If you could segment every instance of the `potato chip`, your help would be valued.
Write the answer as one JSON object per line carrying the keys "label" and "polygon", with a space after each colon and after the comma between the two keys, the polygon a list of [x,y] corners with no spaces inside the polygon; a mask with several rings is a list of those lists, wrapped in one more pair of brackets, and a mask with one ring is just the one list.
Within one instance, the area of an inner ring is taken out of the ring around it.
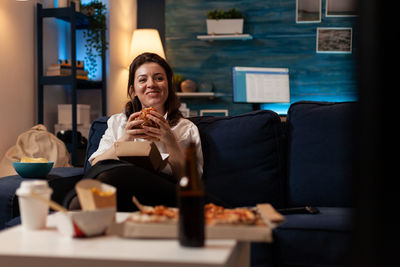
{"label": "potato chip", "polygon": [[31,163],[48,163],[48,160],[45,158],[36,158],[26,157],[22,157],[20,161],[20,162]]}
{"label": "potato chip", "polygon": [[111,191],[102,191],[99,189],[94,187],[92,188],[91,189],[91,190],[93,193],[98,195],[102,197],[106,197],[110,196],[115,192]]}

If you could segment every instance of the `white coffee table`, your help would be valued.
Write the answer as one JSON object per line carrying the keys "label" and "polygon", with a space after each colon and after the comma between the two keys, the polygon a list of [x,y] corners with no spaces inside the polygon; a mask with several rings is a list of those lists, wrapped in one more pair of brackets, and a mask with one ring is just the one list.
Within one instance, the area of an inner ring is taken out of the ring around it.
{"label": "white coffee table", "polygon": [[[64,267],[62,266],[75,267],[81,266],[90,267],[116,266],[120,267],[129,266],[155,266],[190,266],[194,267],[229,266],[249,266],[250,259],[249,252],[249,243],[232,240],[207,240],[205,248],[182,248],[176,240],[134,239],[128,239],[110,235],[90,238],[71,238],[61,235],[54,226],[54,215],[49,215],[47,224],[47,228],[43,230],[33,231],[26,230],[20,226],[13,227],[0,232],[0,266],[38,266],[42,267],[51,266]],[[117,221],[123,220],[129,214],[125,213],[117,213]]]}

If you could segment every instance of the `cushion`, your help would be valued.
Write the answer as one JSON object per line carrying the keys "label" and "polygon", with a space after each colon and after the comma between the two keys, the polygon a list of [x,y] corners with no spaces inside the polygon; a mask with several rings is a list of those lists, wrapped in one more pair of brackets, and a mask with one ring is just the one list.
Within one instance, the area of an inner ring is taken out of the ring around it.
{"label": "cushion", "polygon": [[347,102],[337,103],[304,101],[292,104],[289,109],[287,117],[288,144],[289,148],[288,159],[288,191],[289,206],[303,206],[307,205],[333,207],[338,206],[351,206],[352,189],[351,184],[355,169],[354,155],[356,143],[354,133],[354,120],[358,105],[354,102]]}
{"label": "cushion", "polygon": [[86,152],[86,158],[84,168],[85,171],[89,169],[90,168],[90,164],[88,161],[89,157],[96,151],[99,145],[99,143],[103,135],[107,128],[107,120],[110,118],[107,116],[102,116],[104,117],[97,118],[92,124],[89,132],[88,141]]}
{"label": "cushion", "polygon": [[273,246],[274,256],[274,262],[281,266],[346,266],[348,262],[352,236],[354,210],[350,208],[318,207],[321,213],[314,215],[307,214],[285,215],[286,222],[273,231],[274,241]]}
{"label": "cushion", "polygon": [[278,208],[283,205],[283,167],[282,146],[282,130],[280,118],[274,111],[262,110],[235,116],[221,117],[198,117],[190,118],[198,127],[201,138],[204,161],[204,171],[203,176],[207,192],[234,207],[241,206],[253,206],[259,203],[267,202]]}

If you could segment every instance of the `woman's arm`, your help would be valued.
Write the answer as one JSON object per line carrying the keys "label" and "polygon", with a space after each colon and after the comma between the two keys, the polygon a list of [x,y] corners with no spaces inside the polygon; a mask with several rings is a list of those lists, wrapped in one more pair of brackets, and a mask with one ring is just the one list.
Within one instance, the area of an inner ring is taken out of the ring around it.
{"label": "woman's arm", "polygon": [[[139,124],[143,123],[143,120],[135,120],[135,118],[139,116],[139,112],[131,114],[127,121],[122,135],[116,140],[116,136],[114,140],[119,141],[131,141],[137,138],[145,138],[148,136],[144,134],[145,130],[137,128]],[[91,165],[95,165],[98,161],[109,159],[118,159],[116,154],[114,145],[115,141],[108,141],[112,144],[108,144],[109,148],[102,153],[98,155],[92,160]],[[107,130],[113,127],[119,127],[119,125],[113,125],[110,123]],[[102,145],[102,142],[99,143]]]}

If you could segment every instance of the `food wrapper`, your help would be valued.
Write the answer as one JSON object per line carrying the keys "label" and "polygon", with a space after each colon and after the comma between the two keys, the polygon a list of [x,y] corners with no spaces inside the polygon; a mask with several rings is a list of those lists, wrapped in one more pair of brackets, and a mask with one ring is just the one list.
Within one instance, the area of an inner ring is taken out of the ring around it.
{"label": "food wrapper", "polygon": [[91,211],[103,208],[112,208],[116,209],[116,188],[110,185],[102,183],[96,180],[90,179],[84,179],[76,184],[75,188],[78,195],[79,200],[81,207],[83,211]]}
{"label": "food wrapper", "polygon": [[115,216],[116,208],[104,208],[91,211],[70,211],[65,213],[61,212],[57,213],[56,223],[58,231],[62,234],[71,237],[88,237],[101,235],[105,234],[109,226],[113,223]]}

